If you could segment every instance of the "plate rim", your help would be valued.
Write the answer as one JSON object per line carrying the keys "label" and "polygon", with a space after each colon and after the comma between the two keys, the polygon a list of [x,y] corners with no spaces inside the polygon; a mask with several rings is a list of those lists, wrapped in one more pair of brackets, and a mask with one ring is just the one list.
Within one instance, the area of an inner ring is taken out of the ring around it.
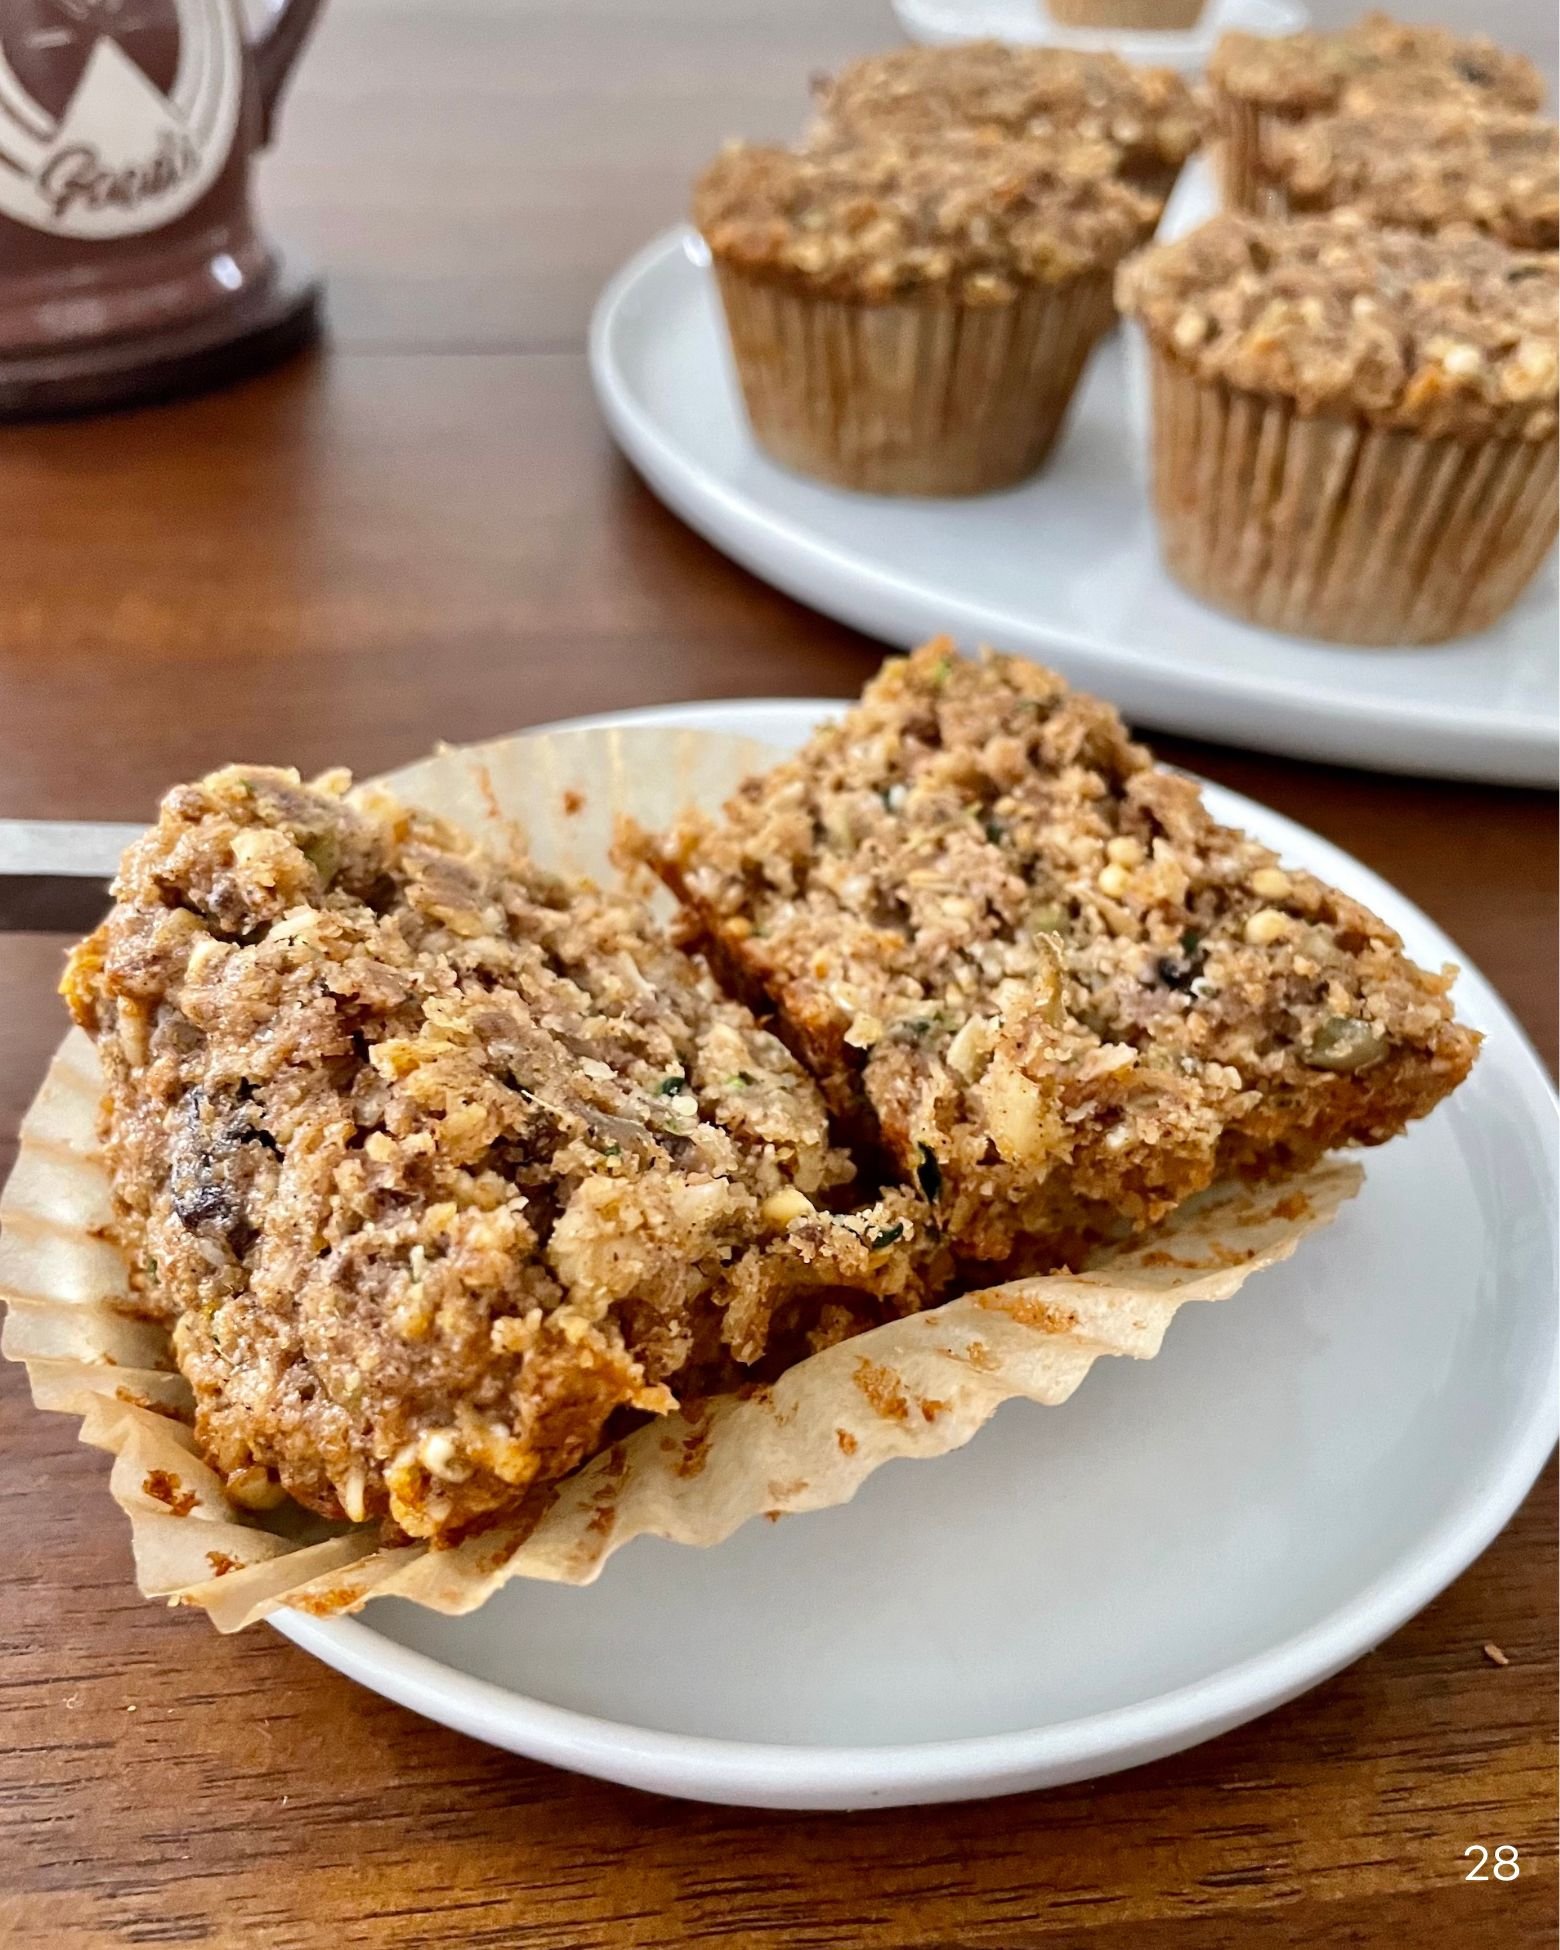
{"label": "plate rim", "polygon": [[[1154,685],[1158,693],[1178,699],[1168,717],[1156,706],[1143,721],[1173,734],[1250,745],[1297,757],[1405,773],[1544,787],[1560,781],[1560,723],[1514,707],[1454,707],[1399,692],[1390,712],[1292,679],[1162,662],[1149,651],[1101,640],[1075,628],[1053,627],[959,597],[947,597],[926,583],[864,561],[804,524],[763,505],[694,458],[644,405],[620,350],[628,305],[680,258],[696,271],[702,242],[691,224],[680,221],[650,239],[626,260],[604,286],[591,315],[587,357],[597,402],[615,442],[659,500],[739,565],[821,612],[903,648],[924,630],[905,634],[861,618],[874,601],[879,610],[908,601],[926,609],[940,603],[959,612],[956,629],[972,629],[985,641],[1043,636],[1056,656],[1084,658],[1093,668],[1078,681],[1108,688],[1114,678]],[[1321,725],[1326,745],[1293,737],[1272,741],[1260,727],[1213,734],[1190,723],[1187,712],[1229,703]],[[1416,737],[1434,745],[1434,753],[1378,750],[1368,757],[1357,735],[1363,723],[1389,747]],[[846,590],[845,601],[826,600],[819,592],[819,572]],[[790,565],[773,560],[776,550],[795,558]],[[1391,651],[1359,650],[1360,655],[1391,656]]]}
{"label": "plate rim", "polygon": [[[645,1728],[541,1701],[407,1648],[356,1618],[318,1619],[287,1610],[268,1621],[293,1643],[356,1682],[447,1727],[536,1760],[652,1791],[709,1802],[779,1808],[847,1808],[987,1797],[1112,1772],[1184,1749],[1258,1717],[1324,1681],[1397,1630],[1462,1574],[1505,1527],[1546,1463],[1556,1439],[1560,1319],[1550,1314],[1547,1386],[1535,1391],[1531,1410],[1469,1474],[1470,1489],[1415,1543],[1324,1618],[1259,1653],[1169,1692],[1044,1726],[932,1741],[841,1747],[738,1740]],[[1545,1180],[1554,1189],[1557,1095],[1531,1042],[1497,991],[1433,920],[1380,876],[1320,834],[1230,789],[1212,785],[1222,817],[1259,817],[1328,873],[1341,860],[1353,892],[1424,927],[1459,969],[1492,1046],[1497,1038],[1515,1063],[1521,1105],[1551,1165]],[[800,717],[815,723],[846,708],[841,699],[753,698],[665,704],[596,714],[525,728],[552,733],[662,725],[726,729],[736,713],[762,738],[765,720],[795,728]]]}

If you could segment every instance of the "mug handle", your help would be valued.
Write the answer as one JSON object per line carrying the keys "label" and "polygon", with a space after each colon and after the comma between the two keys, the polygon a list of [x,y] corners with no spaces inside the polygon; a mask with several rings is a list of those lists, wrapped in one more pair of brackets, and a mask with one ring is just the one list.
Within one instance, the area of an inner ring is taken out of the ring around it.
{"label": "mug handle", "polygon": [[271,139],[279,100],[318,14],[322,0],[280,0],[273,7],[271,23],[255,44],[254,53],[261,116],[260,145],[267,146]]}

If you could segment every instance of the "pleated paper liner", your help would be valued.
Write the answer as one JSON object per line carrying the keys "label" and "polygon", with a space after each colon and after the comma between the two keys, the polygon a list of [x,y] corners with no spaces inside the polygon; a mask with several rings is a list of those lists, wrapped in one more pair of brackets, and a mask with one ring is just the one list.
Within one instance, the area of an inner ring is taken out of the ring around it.
{"label": "pleated paper liner", "polygon": [[1118,31],[1185,31],[1196,25],[1204,11],[1205,0],[1045,0],[1046,11],[1053,20],[1064,27]]}
{"label": "pleated paper liner", "polygon": [[1488,628],[1518,600],[1556,539],[1556,438],[1455,440],[1298,413],[1289,403],[1200,379],[1166,350],[1150,346],[1154,498],[1165,564],[1180,584],[1215,606],[1270,629],[1344,643],[1385,647],[1439,642]]}
{"label": "pleated paper liner", "polygon": [[[194,1450],[187,1388],[173,1368],[166,1331],[129,1315],[128,1267],[112,1240],[112,1199],[96,1131],[102,1082],[91,1040],[74,1030],[66,1037],[23,1124],[18,1164],[0,1202],[0,1292],[9,1303],[2,1350],[27,1366],[36,1406],[81,1417],[81,1439],[112,1453],[111,1494],[130,1519],[137,1580],[143,1594],[204,1608],[222,1631],[237,1629],[284,1605],[327,1615],[391,1594],[448,1614],[472,1610],[512,1577],[589,1583],[614,1551],[641,1534],[707,1547],[752,1518],[844,1503],[871,1472],[893,1457],[939,1455],[968,1441],[1002,1402],[1019,1396],[1046,1405],[1066,1400],[1101,1355],[1152,1358],[1182,1304],[1228,1298],[1259,1270],[1287,1258],[1307,1231],[1328,1221],[1362,1181],[1358,1166],[1330,1161],[1282,1186],[1221,1188],[1188,1205],[1155,1233],[1085,1269],[967,1294],[929,1312],[885,1325],[801,1362],[770,1387],[645,1425],[511,1517],[452,1549],[381,1548],[375,1528],[330,1525],[291,1504],[261,1516],[238,1506]],[[714,807],[768,751],[745,740],[652,728],[529,735],[441,755],[392,778],[401,794],[480,830],[519,821],[545,864],[604,877],[615,815],[661,825],[691,802]]]}
{"label": "pleated paper liner", "polygon": [[617,874],[611,858],[616,822],[628,816],[652,832],[668,826],[688,807],[719,807],[747,777],[774,764],[776,749],[753,738],[661,725],[533,732],[436,753],[375,781],[405,801],[426,808],[490,842],[517,828],[538,862],[561,873],[608,883]]}
{"label": "pleated paper liner", "polygon": [[1277,131],[1299,119],[1237,98],[1214,86],[1209,89],[1212,145],[1225,208],[1266,216],[1279,214],[1280,202],[1273,188],[1269,148]]}
{"label": "pleated paper liner", "polygon": [[1021,481],[1040,466],[1056,440],[1091,350],[1115,320],[1108,270],[1026,291],[1007,304],[978,305],[908,300],[869,304],[829,299],[717,264],[718,282],[747,413],[756,439],[775,459],[802,473],[854,490],[883,494],[956,495],[983,493]]}

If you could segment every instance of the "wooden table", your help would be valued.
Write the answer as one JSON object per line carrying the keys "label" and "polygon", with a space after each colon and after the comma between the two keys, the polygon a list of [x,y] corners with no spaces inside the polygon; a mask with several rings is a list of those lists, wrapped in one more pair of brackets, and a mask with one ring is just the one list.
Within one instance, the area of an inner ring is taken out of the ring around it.
{"label": "wooden table", "polygon": [[[582,344],[591,297],[616,261],[681,210],[690,173],[725,134],[787,134],[808,72],[895,36],[876,0],[438,0],[338,0],[303,70],[265,190],[275,226],[329,267],[332,351],[222,396],[156,412],[0,436],[0,813],[142,818],[164,785],[233,757],[377,771],[429,748],[580,712],[684,697],[854,691],[879,651],[746,577],[665,514],[612,451],[591,401]],[[688,1943],[1161,1950],[1184,1945],[1512,1946],[1553,1940],[1555,1565],[1553,1475],[1483,1560],[1409,1627],[1343,1675],[1281,1712],[1185,1756],[1102,1783],[991,1804],[851,1817],[757,1815],[676,1805],[488,1752],[359,1691],[263,1628],[234,1639],[136,1598],[101,1456],[77,1447],[71,1422],[32,1413],[16,1371],[0,1374],[4,1578],[0,1598],[0,1940],[22,1944],[661,1946]],[[1552,804],[1539,794],[1389,780],[1166,742],[1163,750],[1340,840],[1420,901],[1491,975],[1554,1062],[1554,857]],[[61,941],[0,936],[0,1169],[62,1019],[53,995]],[[1521,1849],[1517,1883],[1465,1884],[1470,1842]]]}

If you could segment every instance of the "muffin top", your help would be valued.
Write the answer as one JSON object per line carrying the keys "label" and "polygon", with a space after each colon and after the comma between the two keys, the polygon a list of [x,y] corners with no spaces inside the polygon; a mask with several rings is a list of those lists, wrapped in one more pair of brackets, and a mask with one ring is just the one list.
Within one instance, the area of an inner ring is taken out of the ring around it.
{"label": "muffin top", "polygon": [[1348,28],[1330,32],[1306,31],[1274,39],[1233,31],[1219,38],[1209,64],[1209,78],[1225,93],[1258,106],[1307,115],[1335,107],[1363,108],[1380,101],[1458,100],[1518,112],[1535,111],[1543,101],[1543,83],[1533,63],[1481,36],[1459,36],[1440,28],[1404,25],[1376,11]]}
{"label": "muffin top", "polygon": [[1521,250],[1555,250],[1560,243],[1560,150],[1555,123],[1454,105],[1427,111],[1393,108],[1318,117],[1273,132],[1266,170],[1284,189],[1292,212],[1319,211],[1348,207],[1373,223],[1428,232],[1467,226]]}
{"label": "muffin top", "polygon": [[1115,55],[1048,48],[1019,48],[988,40],[945,47],[912,47],[859,60],[818,85],[819,114],[810,138],[813,146],[872,131],[908,138],[958,126],[990,127],[1009,134],[1065,132],[1111,140],[1121,152],[1122,171],[1130,178],[1158,179],[1180,167],[1202,137],[1202,114],[1184,79],[1167,69],[1133,67]]}
{"label": "muffin top", "polygon": [[1147,250],[1119,273],[1118,302],[1142,320],[1150,336],[1203,379],[1293,400],[1303,412],[1344,416],[1433,435],[1543,439],[1555,430],[1557,379],[1557,258],[1518,252],[1487,238],[1375,230],[1347,216],[1274,223],[1226,213],[1174,243]]}
{"label": "muffin top", "polygon": [[706,169],[695,190],[694,218],[717,262],[807,287],[817,294],[870,303],[915,295],[978,304],[1008,303],[1029,286],[1059,283],[1091,270],[1108,268],[1150,233],[1160,206],[1115,179],[1118,152],[1108,143],[1063,136],[1010,140],[968,129],[909,144],[886,138],[823,150],[801,150],[732,144]]}

